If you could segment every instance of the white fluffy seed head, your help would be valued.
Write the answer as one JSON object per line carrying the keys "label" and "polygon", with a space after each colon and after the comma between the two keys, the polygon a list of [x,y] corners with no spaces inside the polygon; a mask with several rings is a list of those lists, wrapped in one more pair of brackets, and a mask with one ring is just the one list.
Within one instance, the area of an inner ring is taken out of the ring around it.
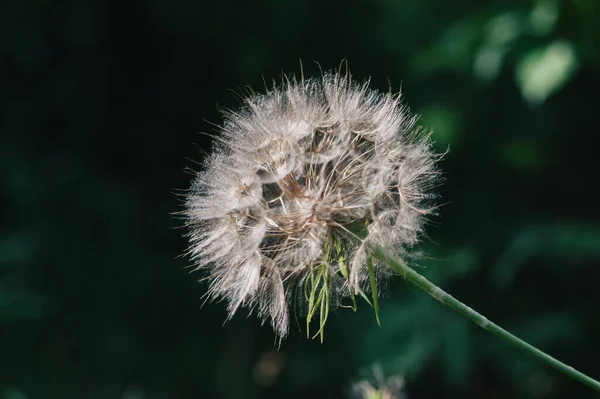
{"label": "white fluffy seed head", "polygon": [[[438,180],[435,156],[428,136],[415,126],[415,120],[401,104],[399,95],[381,94],[351,80],[349,75],[326,73],[321,78],[298,81],[289,76],[286,84],[264,94],[248,96],[241,111],[228,113],[214,151],[196,177],[187,197],[185,215],[189,229],[189,253],[197,268],[207,269],[211,298],[228,300],[228,312],[233,315],[241,305],[256,310],[264,320],[269,319],[279,337],[287,335],[289,321],[288,306],[296,298],[309,303],[307,312],[310,319],[315,303],[309,294],[322,292],[336,303],[344,297],[371,291],[364,245],[369,242],[380,246],[393,255],[406,257],[420,236],[426,216],[433,212],[431,189]],[[390,274],[386,267],[374,261],[374,274],[380,281]]]}

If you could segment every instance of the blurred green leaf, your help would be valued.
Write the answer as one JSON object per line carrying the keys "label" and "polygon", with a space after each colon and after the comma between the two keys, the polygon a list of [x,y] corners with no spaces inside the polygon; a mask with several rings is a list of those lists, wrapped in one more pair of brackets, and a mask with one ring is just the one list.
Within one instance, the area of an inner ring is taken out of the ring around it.
{"label": "blurred green leaf", "polygon": [[516,80],[519,88],[524,99],[532,105],[540,105],[551,95],[562,88],[574,75],[578,67],[578,60],[575,49],[571,43],[565,40],[558,40],[547,45],[547,46],[533,50],[524,55],[519,61],[516,68]]}
{"label": "blurred green leaf", "polygon": [[560,14],[557,0],[537,0],[530,16],[531,25],[533,33],[537,35],[542,36],[549,34],[555,26],[559,18]]}
{"label": "blurred green leaf", "polygon": [[537,256],[544,256],[546,262],[563,262],[567,259],[585,259],[595,261],[600,260],[600,229],[596,226],[572,223],[568,223],[526,227],[518,232],[507,246],[505,251],[492,268],[490,278],[497,286],[508,286],[513,283],[517,274],[527,261]]}
{"label": "blurred green leaf", "polygon": [[516,41],[523,33],[525,24],[525,17],[523,13],[518,11],[510,11],[493,17],[488,23],[486,28],[487,34],[483,42],[476,52],[473,64],[473,73],[480,79],[484,81],[490,81],[496,78],[500,71],[506,55]]}

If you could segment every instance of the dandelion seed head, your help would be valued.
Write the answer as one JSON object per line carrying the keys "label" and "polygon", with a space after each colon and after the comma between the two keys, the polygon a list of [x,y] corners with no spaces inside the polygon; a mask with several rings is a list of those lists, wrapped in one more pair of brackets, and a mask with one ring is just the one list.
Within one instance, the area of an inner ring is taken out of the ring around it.
{"label": "dandelion seed head", "polygon": [[[367,242],[379,245],[392,254],[404,258],[408,256],[421,235],[426,217],[434,212],[431,190],[439,180],[436,165],[437,155],[432,151],[429,136],[415,125],[416,120],[400,102],[400,95],[382,94],[352,80],[350,75],[333,72],[318,78],[298,81],[291,76],[283,86],[275,86],[265,94],[248,96],[241,110],[227,113],[212,155],[206,159],[203,170],[198,173],[187,196],[185,215],[189,230],[189,253],[197,268],[206,270],[210,296],[215,299],[226,299],[230,317],[242,306],[256,311],[263,320],[268,320],[280,338],[287,334],[289,325],[289,305],[295,297],[309,301],[306,287],[311,284],[310,292],[323,292],[337,304],[345,297],[370,291],[365,249]],[[374,261],[377,279],[384,279],[389,273],[386,267]]]}

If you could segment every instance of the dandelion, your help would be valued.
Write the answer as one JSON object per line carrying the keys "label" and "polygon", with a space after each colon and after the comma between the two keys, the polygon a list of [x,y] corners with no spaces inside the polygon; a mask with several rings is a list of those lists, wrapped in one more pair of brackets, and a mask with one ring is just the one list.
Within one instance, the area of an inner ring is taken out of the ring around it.
{"label": "dandelion", "polygon": [[351,386],[350,397],[358,399],[406,399],[407,395],[402,392],[404,385],[404,379],[401,374],[392,375],[386,378],[381,365],[377,364],[372,367],[372,377],[358,381]]}
{"label": "dandelion", "polygon": [[206,270],[209,298],[227,300],[230,318],[241,306],[256,311],[263,321],[269,320],[278,337],[285,337],[289,328],[289,307],[293,306],[305,316],[309,335],[311,319],[319,318],[321,339],[330,307],[341,305],[345,297],[356,308],[355,296],[361,296],[376,309],[381,283],[393,272],[384,263],[369,255],[368,244],[373,244],[404,260],[415,254],[414,247],[421,235],[426,217],[433,212],[431,188],[439,181],[436,166],[437,155],[432,151],[429,136],[415,124],[416,120],[401,103],[400,95],[380,93],[352,80],[349,73],[329,72],[318,78],[296,80],[292,75],[263,95],[253,94],[246,98],[241,110],[227,113],[212,155],[206,159],[203,170],[197,174],[187,197],[185,215],[189,231],[189,254],[197,268]]}

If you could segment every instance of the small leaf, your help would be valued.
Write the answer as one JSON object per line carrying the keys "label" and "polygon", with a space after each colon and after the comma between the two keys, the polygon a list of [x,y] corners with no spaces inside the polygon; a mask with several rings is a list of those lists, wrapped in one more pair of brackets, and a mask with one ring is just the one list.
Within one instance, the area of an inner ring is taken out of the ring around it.
{"label": "small leaf", "polygon": [[[342,275],[349,283],[349,272],[347,267],[345,263],[345,258],[342,246],[340,240],[334,237],[337,259],[339,268]],[[352,306],[346,306],[340,305],[343,307],[348,307],[355,311],[357,310],[357,305],[354,293],[352,289],[348,284],[349,291],[350,297],[352,301]]]}
{"label": "small leaf", "polygon": [[578,62],[574,47],[570,42],[563,40],[558,40],[548,45],[544,48],[540,48],[528,53],[521,59],[516,68],[516,79],[523,98],[532,105],[537,105],[541,104],[551,95],[563,87],[574,75],[577,69]]}
{"label": "small leaf", "polygon": [[381,325],[379,316],[379,312],[377,292],[377,285],[373,265],[372,258],[371,254],[367,251],[366,256],[367,263],[372,294],[373,306],[375,313],[376,318],[378,325]]}

